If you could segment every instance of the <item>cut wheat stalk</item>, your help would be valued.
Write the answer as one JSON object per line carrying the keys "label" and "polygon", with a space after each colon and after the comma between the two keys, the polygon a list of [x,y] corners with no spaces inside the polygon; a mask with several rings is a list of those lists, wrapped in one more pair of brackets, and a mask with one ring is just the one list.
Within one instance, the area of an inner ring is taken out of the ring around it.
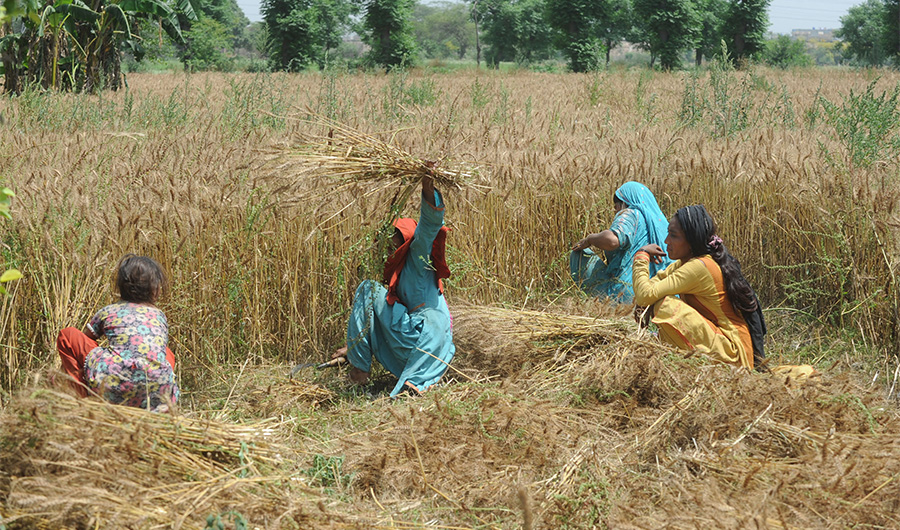
{"label": "cut wheat stalk", "polygon": [[627,335],[634,330],[634,326],[620,318],[603,318],[520,309],[511,309],[487,306],[483,307],[466,306],[454,309],[455,317],[461,321],[477,322],[480,327],[496,335],[531,344],[535,348],[546,353],[554,353],[554,360],[563,361],[570,352],[606,342],[626,340]]}
{"label": "cut wheat stalk", "polygon": [[302,186],[303,182],[294,182],[308,195],[321,196],[327,193],[339,192],[357,184],[369,185],[366,194],[394,189],[394,193],[389,205],[392,217],[401,211],[419,183],[426,177],[433,179],[438,188],[444,190],[461,190],[465,188],[488,189],[475,182],[480,174],[480,168],[448,167],[443,164],[443,160],[427,160],[418,158],[403,150],[392,142],[398,131],[391,132],[391,143],[321,116],[310,114],[304,119],[320,130],[328,130],[326,134],[305,134],[294,146],[268,151],[270,158],[282,162],[276,169],[280,173],[288,172],[296,180],[313,180],[319,186]]}

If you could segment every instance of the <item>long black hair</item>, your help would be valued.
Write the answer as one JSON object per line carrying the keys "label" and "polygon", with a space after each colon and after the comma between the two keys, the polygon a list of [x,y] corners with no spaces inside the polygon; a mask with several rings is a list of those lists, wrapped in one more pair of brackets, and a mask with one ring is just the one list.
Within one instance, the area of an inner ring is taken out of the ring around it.
{"label": "long black hair", "polygon": [[689,244],[693,257],[709,254],[720,267],[727,295],[736,312],[740,313],[752,313],[757,311],[759,305],[758,300],[751,286],[742,273],[739,261],[730,254],[721,239],[716,234],[717,229],[714,221],[709,213],[703,205],[694,205],[681,208],[675,214]]}

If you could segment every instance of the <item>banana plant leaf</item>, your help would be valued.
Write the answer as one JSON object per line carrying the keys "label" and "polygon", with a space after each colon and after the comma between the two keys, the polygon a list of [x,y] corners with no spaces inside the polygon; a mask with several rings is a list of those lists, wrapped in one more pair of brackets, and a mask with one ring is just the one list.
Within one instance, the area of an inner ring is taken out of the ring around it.
{"label": "banana plant leaf", "polygon": [[141,61],[145,55],[146,51],[141,42],[137,39],[130,38],[122,42],[122,49],[131,53],[136,61]]}
{"label": "banana plant leaf", "polygon": [[39,22],[38,30],[37,35],[43,38],[45,29],[51,16],[56,13],[55,7],[47,5],[41,14]]}
{"label": "banana plant leaf", "polygon": [[128,18],[128,17],[119,5],[114,4],[106,5],[105,13],[109,15],[109,20],[113,28],[124,26],[124,33],[129,39],[132,35]]}
{"label": "banana plant leaf", "polygon": [[6,12],[7,19],[23,14],[24,10],[21,4],[18,0],[3,0],[2,5]]}
{"label": "banana plant leaf", "polygon": [[163,28],[171,38],[177,42],[181,43],[185,42],[178,22],[177,13],[167,4],[158,0],[122,0],[117,4],[123,11],[137,15],[149,15],[157,17],[161,20]]}
{"label": "banana plant leaf", "polygon": [[191,0],[174,0],[175,8],[176,11],[182,13],[188,20],[193,21],[197,21],[198,19],[196,12],[192,4]]}
{"label": "banana plant leaf", "polygon": [[89,7],[81,0],[60,0],[55,6],[56,12],[67,14],[76,20],[89,23],[97,21],[101,15]]}
{"label": "banana plant leaf", "polygon": [[41,0],[24,0],[23,3],[24,8],[24,12],[27,18],[31,20],[35,24],[39,24],[41,19]]}

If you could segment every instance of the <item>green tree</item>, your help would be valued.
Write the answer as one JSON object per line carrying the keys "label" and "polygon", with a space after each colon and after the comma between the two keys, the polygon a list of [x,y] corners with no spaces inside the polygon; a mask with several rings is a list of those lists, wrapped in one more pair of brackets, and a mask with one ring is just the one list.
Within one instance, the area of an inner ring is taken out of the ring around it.
{"label": "green tree", "polygon": [[700,35],[700,17],[693,0],[635,0],[634,7],[636,31],[635,40],[651,53],[651,64],[658,58],[662,69],[667,70],[680,67],[682,51],[696,46]]}
{"label": "green tree", "polygon": [[776,38],[765,41],[765,48],[762,54],[763,61],[768,65],[784,69],[794,67],[803,67],[813,65],[813,58],[807,53],[805,41],[793,39],[786,35],[780,35]]}
{"label": "green tree", "polygon": [[608,15],[605,19],[601,21],[601,32],[606,55],[605,63],[608,68],[610,61],[610,55],[611,51],[627,39],[632,30],[633,21],[634,15],[631,0],[610,0],[609,4]]}
{"label": "green tree", "polygon": [[475,25],[466,4],[442,2],[437,4],[417,4],[414,9],[413,16],[413,30],[418,48],[424,56],[434,58],[452,58],[463,59],[474,46],[475,32]]}
{"label": "green tree", "polygon": [[247,27],[246,34],[248,41],[248,49],[252,51],[263,55],[267,55],[268,30],[265,22],[253,22]]}
{"label": "green tree", "polygon": [[555,31],[555,43],[567,58],[571,71],[582,72],[598,69],[602,63],[605,53],[604,40],[606,28],[612,25],[612,2],[607,0],[546,0],[547,22]]}
{"label": "green tree", "polygon": [[229,70],[233,66],[236,48],[249,48],[250,44],[245,31],[250,22],[243,13],[235,0],[190,0],[196,16],[196,21],[192,21],[183,16],[180,17],[182,27],[185,32],[185,43],[181,47],[179,55],[187,70],[204,69]]}
{"label": "green tree", "polygon": [[704,57],[710,59],[720,52],[723,35],[723,22],[728,11],[728,5],[727,0],[696,0],[700,23],[698,40],[695,45],[695,66],[700,66]]}
{"label": "green tree", "polygon": [[203,17],[192,25],[191,29],[185,32],[186,40],[190,43],[188,47],[190,52],[185,59],[185,63],[189,70],[207,70],[232,71],[234,64],[234,55],[233,36],[223,24],[210,17]]}
{"label": "green tree", "polygon": [[249,44],[246,29],[251,24],[240,8],[236,0],[191,0],[199,19],[210,18],[220,24],[230,35],[230,41],[232,48],[248,48]]}
{"label": "green tree", "polygon": [[482,20],[483,40],[487,47],[485,54],[487,63],[497,66],[502,61],[513,61],[524,64],[549,58],[553,51],[553,35],[546,21],[543,0],[482,0],[477,3],[478,17]]}
{"label": "green tree", "polygon": [[869,66],[883,65],[888,55],[886,48],[888,27],[887,22],[887,8],[883,0],[868,0],[861,4],[850,8],[845,16],[841,17],[841,26],[834,35],[842,40],[841,46],[846,56],[850,57],[857,64]]}
{"label": "green tree", "polygon": [[809,41],[807,49],[807,54],[809,54],[816,66],[831,66],[843,64],[846,59],[844,52],[841,47],[842,43],[839,41],[830,42],[814,41]]}
{"label": "green tree", "polygon": [[729,0],[728,10],[723,25],[723,31],[730,56],[735,63],[740,66],[764,50],[765,34],[768,24],[768,18],[767,11],[771,0]]}
{"label": "green tree", "polygon": [[884,25],[883,40],[884,51],[887,57],[893,58],[894,62],[897,63],[900,52],[900,0],[885,0],[884,4],[883,21]]}
{"label": "green tree", "polygon": [[327,64],[330,51],[335,49],[341,42],[342,36],[349,26],[350,17],[355,11],[355,4],[344,0],[263,0],[261,9],[266,26],[268,56],[271,68],[277,70],[299,71],[314,63],[321,68]]}
{"label": "green tree", "polygon": [[416,44],[412,29],[411,16],[415,0],[369,0],[366,4],[366,11],[363,23],[363,29],[362,40],[371,47],[366,60],[372,64],[383,66],[387,68],[402,67],[412,65],[416,51]]}

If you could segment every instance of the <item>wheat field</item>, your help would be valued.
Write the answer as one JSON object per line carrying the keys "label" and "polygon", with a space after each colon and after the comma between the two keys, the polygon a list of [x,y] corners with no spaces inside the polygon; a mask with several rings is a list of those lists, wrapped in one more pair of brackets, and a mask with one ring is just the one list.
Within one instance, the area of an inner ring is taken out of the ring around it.
{"label": "wheat field", "polygon": [[[900,75],[892,71],[715,69],[692,74],[621,70],[586,75],[494,71],[276,74],[130,74],[127,90],[93,96],[31,92],[0,100],[0,178],[17,194],[3,232],[3,259],[24,272],[0,306],[0,527],[199,528],[209,513],[236,520],[238,510],[259,528],[709,528],[891,527],[896,524],[898,417],[894,402],[899,338],[900,150],[896,105],[889,105]],[[446,294],[457,317],[459,354],[451,384],[418,401],[391,403],[342,388],[335,373],[309,376],[316,384],[286,378],[293,363],[324,360],[342,342],[351,298],[358,281],[378,275],[377,231],[391,215],[391,200],[414,216],[419,200],[395,201],[410,180],[385,185],[323,176],[307,158],[311,139],[329,138],[336,123],[466,179],[445,191],[451,269]],[[778,362],[819,362],[824,382],[798,386],[681,356],[636,334],[625,309],[608,308],[577,293],[567,273],[569,245],[612,221],[612,192],[627,179],[646,183],[669,215],[685,204],[704,203],[759,295],[770,319],[769,350]],[[48,381],[59,364],[53,342],[62,326],[80,326],[112,298],[113,267],[126,252],[152,255],[168,270],[171,288],[160,304],[167,316],[183,395],[181,416],[151,416],[94,403],[80,407]],[[135,466],[135,476],[119,476],[120,464]],[[590,337],[572,338],[572,329],[592,330]],[[86,484],[94,488],[71,496],[72,487]]]}
{"label": "wheat field", "polygon": [[438,75],[419,72],[379,75],[340,73],[293,75],[129,75],[128,90],[96,96],[30,93],[0,102],[4,119],[0,175],[17,194],[4,237],[4,257],[26,274],[0,308],[1,387],[8,392],[33,369],[54,364],[54,334],[65,325],[79,326],[112,297],[110,280],[116,260],[127,251],[154,255],[170,273],[171,291],[163,304],[188,386],[217,371],[216,366],[266,359],[293,361],[319,359],[339,344],[352,291],[362,275],[371,275],[372,234],[388,213],[385,195],[362,183],[326,193],[289,158],[307,135],[324,133],[309,115],[326,118],[390,142],[418,158],[472,170],[483,186],[447,191],[452,278],[448,283],[448,299],[485,304],[514,304],[540,308],[574,292],[565,267],[567,247],[586,233],[609,225],[614,188],[630,178],[650,185],[667,215],[684,204],[705,203],[766,306],[794,309],[832,326],[855,329],[877,349],[887,353],[898,338],[898,151],[888,151],[868,166],[854,165],[848,150],[824,115],[822,100],[841,106],[851,91],[890,91],[899,78],[892,72],[758,70],[701,75],[616,71],[593,75],[474,72]]}

